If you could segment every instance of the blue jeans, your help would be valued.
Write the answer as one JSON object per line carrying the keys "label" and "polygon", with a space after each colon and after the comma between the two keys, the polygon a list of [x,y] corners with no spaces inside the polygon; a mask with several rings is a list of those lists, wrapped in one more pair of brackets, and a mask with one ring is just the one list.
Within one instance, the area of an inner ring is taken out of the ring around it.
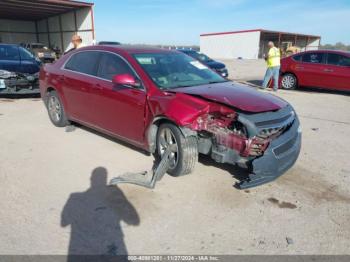
{"label": "blue jeans", "polygon": [[266,88],[271,78],[272,77],[273,77],[274,85],[273,89],[276,90],[278,89],[279,74],[280,70],[280,66],[274,66],[276,67],[271,67],[267,68],[263,82],[263,88]]}

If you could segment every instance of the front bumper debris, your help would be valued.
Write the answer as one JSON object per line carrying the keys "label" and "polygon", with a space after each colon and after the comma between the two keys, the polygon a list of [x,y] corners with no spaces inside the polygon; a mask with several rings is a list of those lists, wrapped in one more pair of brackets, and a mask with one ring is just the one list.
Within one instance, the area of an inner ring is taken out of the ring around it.
{"label": "front bumper debris", "polygon": [[16,73],[12,73],[11,71],[11,75],[7,75],[2,77],[0,77],[0,94],[39,94],[40,92],[39,86],[38,75],[36,74],[31,75]]}
{"label": "front bumper debris", "polygon": [[236,184],[239,189],[244,189],[254,187],[266,183],[270,182],[274,180],[285,173],[288,169],[292,167],[296,161],[299,155],[301,147],[301,133],[300,124],[298,118],[295,118],[293,125],[284,133],[277,138],[272,141],[264,153],[264,155],[253,160],[251,164],[251,172],[246,179]]}
{"label": "front bumper debris", "polygon": [[159,163],[155,163],[155,164],[151,171],[147,171],[136,173],[126,173],[120,176],[116,177],[112,179],[111,180],[109,184],[111,186],[115,186],[118,184],[124,183],[128,183],[137,185],[152,189],[155,187],[157,181],[161,180],[169,168],[169,157],[171,152],[171,148],[169,147],[165,151]]}

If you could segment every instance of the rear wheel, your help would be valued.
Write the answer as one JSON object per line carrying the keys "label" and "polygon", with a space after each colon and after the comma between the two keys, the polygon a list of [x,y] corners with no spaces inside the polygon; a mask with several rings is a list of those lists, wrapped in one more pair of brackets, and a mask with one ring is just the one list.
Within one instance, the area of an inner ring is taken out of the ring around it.
{"label": "rear wheel", "polygon": [[192,169],[193,170],[198,159],[198,153],[197,140],[195,136],[184,137],[179,128],[173,124],[165,123],[160,126],[158,130],[157,137],[157,152],[160,157],[164,154],[166,150],[170,147],[171,152],[169,158],[169,166],[168,173],[173,176],[179,176],[191,173]]}
{"label": "rear wheel", "polygon": [[67,119],[63,105],[56,91],[52,91],[48,93],[47,100],[47,108],[49,116],[50,119],[53,124],[58,127],[63,127],[68,125],[69,123],[68,119]]}
{"label": "rear wheel", "polygon": [[283,88],[284,89],[291,90],[296,89],[297,85],[297,79],[295,75],[288,73],[283,75],[281,81],[281,85]]}

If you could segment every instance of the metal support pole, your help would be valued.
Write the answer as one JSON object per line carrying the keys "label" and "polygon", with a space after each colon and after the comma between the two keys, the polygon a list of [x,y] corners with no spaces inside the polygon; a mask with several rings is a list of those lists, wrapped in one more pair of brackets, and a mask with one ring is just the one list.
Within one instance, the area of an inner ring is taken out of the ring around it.
{"label": "metal support pole", "polygon": [[62,23],[62,19],[60,14],[59,17],[59,27],[61,42],[61,49],[62,55],[65,51],[64,44],[63,36]]}
{"label": "metal support pole", "polygon": [[49,25],[48,18],[46,20],[47,33],[48,37],[48,44],[51,49],[51,45],[50,34]]}
{"label": "metal support pole", "polygon": [[281,48],[280,44],[281,46],[281,35],[283,34],[279,33],[278,44],[278,48]]}
{"label": "metal support pole", "polygon": [[39,42],[39,38],[38,27],[38,22],[36,19],[35,24],[36,37],[36,41]]}

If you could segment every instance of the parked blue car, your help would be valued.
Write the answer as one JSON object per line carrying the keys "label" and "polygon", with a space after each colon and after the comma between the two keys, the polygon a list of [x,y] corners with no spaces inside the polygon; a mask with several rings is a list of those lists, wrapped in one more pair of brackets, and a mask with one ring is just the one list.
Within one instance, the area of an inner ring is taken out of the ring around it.
{"label": "parked blue car", "polygon": [[178,49],[178,51],[180,51],[190,56],[204,64],[215,71],[223,77],[227,78],[228,76],[228,71],[225,65],[225,64],[218,62],[210,58],[206,55],[198,52],[194,50],[186,49]]}
{"label": "parked blue car", "polygon": [[41,62],[34,57],[28,50],[18,45],[12,44],[0,44],[0,94],[7,93],[39,93],[38,82],[38,73],[40,69]]}

